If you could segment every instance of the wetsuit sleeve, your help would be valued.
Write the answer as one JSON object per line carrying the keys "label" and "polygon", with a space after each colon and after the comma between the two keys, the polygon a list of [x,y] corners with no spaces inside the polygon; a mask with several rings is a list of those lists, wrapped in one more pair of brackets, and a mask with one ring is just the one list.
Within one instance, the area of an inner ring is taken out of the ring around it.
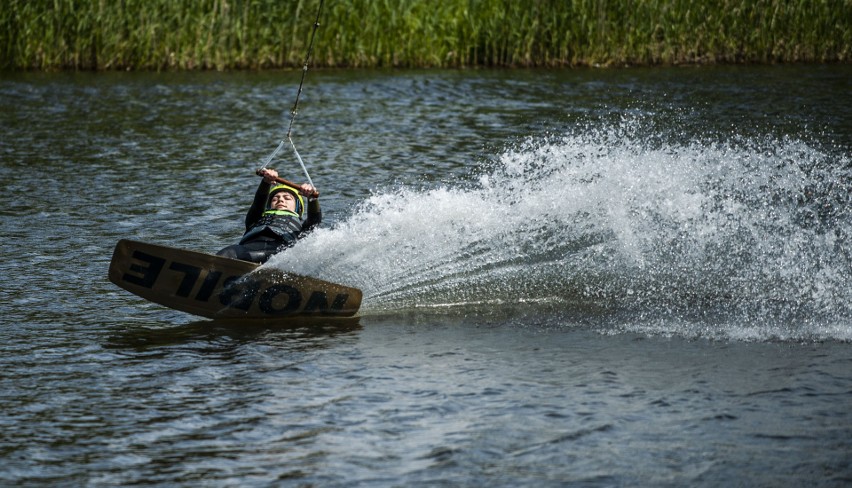
{"label": "wetsuit sleeve", "polygon": [[267,196],[271,185],[262,180],[257,190],[252,204],[246,215],[245,221],[246,231],[252,228],[256,222],[260,219],[265,209]]}
{"label": "wetsuit sleeve", "polygon": [[303,232],[308,232],[320,224],[322,220],[322,213],[318,199],[308,199],[307,218],[303,224],[302,227]]}

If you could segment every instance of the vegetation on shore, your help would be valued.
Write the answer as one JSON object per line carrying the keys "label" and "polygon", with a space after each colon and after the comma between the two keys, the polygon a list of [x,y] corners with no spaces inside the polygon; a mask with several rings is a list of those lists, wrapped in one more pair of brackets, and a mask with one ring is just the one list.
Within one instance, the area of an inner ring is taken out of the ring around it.
{"label": "vegetation on shore", "polygon": [[[848,0],[562,0],[326,0],[311,62],[315,66],[354,67],[417,67],[651,65],[711,63],[846,62],[852,61],[852,1]],[[257,69],[301,66],[320,0],[4,0],[0,15],[0,69],[162,70],[167,69]]]}

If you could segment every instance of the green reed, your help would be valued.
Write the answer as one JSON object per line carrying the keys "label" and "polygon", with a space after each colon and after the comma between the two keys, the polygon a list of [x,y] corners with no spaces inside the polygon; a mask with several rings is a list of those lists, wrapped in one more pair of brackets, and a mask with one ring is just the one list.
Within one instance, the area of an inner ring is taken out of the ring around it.
{"label": "green reed", "polygon": [[[699,63],[849,62],[852,56],[852,2],[847,0],[580,0],[326,0],[314,52],[314,66],[393,67],[640,65]],[[319,0],[0,0],[0,69],[256,69],[298,66],[302,64]]]}

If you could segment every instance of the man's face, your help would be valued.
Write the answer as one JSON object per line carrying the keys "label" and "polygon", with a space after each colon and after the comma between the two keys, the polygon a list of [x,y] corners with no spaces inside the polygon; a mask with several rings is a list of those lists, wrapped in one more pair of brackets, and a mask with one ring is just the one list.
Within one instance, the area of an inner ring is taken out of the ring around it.
{"label": "man's face", "polygon": [[295,212],[295,198],[290,192],[286,191],[281,191],[272,196],[270,203],[270,208],[274,210],[286,210],[290,211]]}

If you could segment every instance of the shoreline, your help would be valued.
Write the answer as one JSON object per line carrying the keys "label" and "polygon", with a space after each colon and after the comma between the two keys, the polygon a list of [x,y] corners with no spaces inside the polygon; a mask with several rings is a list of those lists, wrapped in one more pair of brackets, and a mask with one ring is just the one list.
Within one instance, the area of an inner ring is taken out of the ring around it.
{"label": "shoreline", "polygon": [[[364,70],[389,71],[434,71],[447,70],[451,71],[528,70],[597,70],[691,68],[728,67],[812,66],[839,66],[852,65],[852,60],[834,61],[800,61],[755,62],[751,61],[737,62],[681,62],[646,64],[630,63],[591,63],[540,65],[475,65],[453,66],[421,66],[415,65],[395,66],[312,65],[308,68],[312,71],[351,71]],[[285,71],[301,71],[303,66],[286,66],[254,67],[167,67],[163,68],[130,66],[118,68],[62,67],[17,67],[0,69],[0,73],[10,74],[17,73],[115,73],[129,72],[150,73],[193,73],[210,72],[255,73]]]}

